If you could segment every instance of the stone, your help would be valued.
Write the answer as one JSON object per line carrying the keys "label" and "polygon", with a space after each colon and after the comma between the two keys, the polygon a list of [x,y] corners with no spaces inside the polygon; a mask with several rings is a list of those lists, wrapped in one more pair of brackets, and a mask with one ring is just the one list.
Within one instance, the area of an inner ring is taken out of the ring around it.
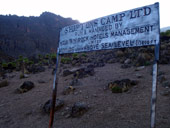
{"label": "stone", "polygon": [[0,82],[0,88],[3,87],[5,87],[9,85],[9,84],[7,80],[4,80]]}
{"label": "stone", "polygon": [[110,82],[108,85],[108,86],[111,90],[113,93],[121,93],[126,92],[133,86],[138,84],[138,81],[134,80],[127,79],[123,79],[121,80],[117,80],[113,82]]}
{"label": "stone", "polygon": [[168,81],[164,81],[162,84],[162,86],[166,88],[170,88],[170,82]]}
{"label": "stone", "polygon": [[93,76],[94,74],[94,68],[89,66],[90,67],[84,67],[77,69],[74,73],[74,77],[78,79],[79,79],[89,76],[87,75]]}
{"label": "stone", "polygon": [[134,75],[138,78],[142,78],[143,76],[140,74],[136,74]]}
{"label": "stone", "polygon": [[44,72],[45,71],[45,67],[38,65],[33,65],[27,68],[28,72],[35,74],[35,73]]}
{"label": "stone", "polygon": [[158,80],[160,83],[164,83],[162,82],[166,81],[166,77],[163,75],[159,76],[158,75]]}
{"label": "stone", "polygon": [[69,70],[64,70],[63,73],[64,78],[65,77],[72,74],[74,73]]}
{"label": "stone", "polygon": [[[42,108],[41,108],[44,113],[48,113],[49,115],[50,112],[52,101],[51,99],[46,102],[45,103]],[[56,99],[55,107],[54,110],[56,111],[61,109],[64,105],[64,101],[59,99]]]}
{"label": "stone", "polygon": [[17,90],[18,93],[23,93],[27,92],[33,88],[34,87],[34,83],[30,81],[25,81]]}
{"label": "stone", "polygon": [[79,117],[83,115],[84,113],[88,111],[89,107],[86,103],[82,102],[77,102],[71,107],[71,111],[70,116],[73,117]]}
{"label": "stone", "polygon": [[74,93],[75,89],[73,86],[68,86],[66,87],[65,87],[63,91],[63,95],[67,95],[71,93]]}
{"label": "stone", "polygon": [[83,84],[79,81],[79,79],[74,78],[70,83],[69,85],[72,86],[79,86]]}
{"label": "stone", "polygon": [[141,67],[137,67],[135,70],[135,71],[139,71],[144,69],[146,67],[144,66],[139,66]]}
{"label": "stone", "polygon": [[130,68],[132,66],[129,64],[125,64],[121,65],[121,68],[126,69],[126,68]]}
{"label": "stone", "polygon": [[40,83],[46,83],[46,81],[42,80],[38,80],[38,83],[42,84]]}
{"label": "stone", "polygon": [[103,62],[94,62],[94,66],[97,67],[101,67],[105,66],[105,63]]}
{"label": "stone", "polygon": [[124,64],[130,64],[131,62],[131,60],[130,59],[126,59],[124,62]]}
{"label": "stone", "polygon": [[166,90],[160,93],[162,94],[160,95],[165,96],[169,96],[170,94],[170,90]]}

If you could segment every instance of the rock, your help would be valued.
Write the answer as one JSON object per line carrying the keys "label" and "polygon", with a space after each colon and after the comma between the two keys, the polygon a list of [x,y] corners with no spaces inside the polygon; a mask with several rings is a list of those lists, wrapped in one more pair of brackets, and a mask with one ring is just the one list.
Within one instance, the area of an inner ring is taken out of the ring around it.
{"label": "rock", "polygon": [[124,64],[130,64],[131,62],[131,60],[130,59],[126,59],[124,62]]}
{"label": "rock", "polygon": [[77,69],[74,73],[74,77],[78,79],[84,78],[85,77],[89,75],[91,76],[94,75],[94,68],[93,68],[89,66],[90,67],[84,67]]}
{"label": "rock", "polygon": [[115,56],[118,57],[123,57],[125,55],[123,51],[119,50],[118,49],[115,53]]}
{"label": "rock", "polygon": [[138,66],[144,66],[145,65],[146,66],[150,64],[150,60],[152,60],[152,55],[148,53],[139,53],[136,59],[135,65]]}
{"label": "rock", "polygon": [[17,89],[18,94],[19,93],[23,93],[27,92],[33,88],[34,87],[34,83],[30,81],[26,81],[20,86],[21,87]]}
{"label": "rock", "polygon": [[166,88],[170,88],[170,82],[168,81],[164,81],[162,84],[162,86]]}
{"label": "rock", "polygon": [[40,83],[47,83],[43,80],[38,80],[38,83],[42,84]]}
{"label": "rock", "polygon": [[121,68],[126,69],[126,68],[130,68],[132,66],[129,64],[125,64],[121,65]]}
{"label": "rock", "polygon": [[30,76],[27,74],[20,74],[20,79],[27,78]]}
{"label": "rock", "polygon": [[158,76],[158,80],[160,83],[164,83],[162,82],[166,81],[166,77],[162,75],[160,76]]}
{"label": "rock", "polygon": [[0,82],[0,88],[3,87],[5,87],[9,85],[9,84],[7,80],[4,80]]}
{"label": "rock", "polygon": [[103,62],[95,62],[94,65],[96,67],[101,67],[105,66],[105,63]]}
{"label": "rock", "polygon": [[135,70],[135,71],[139,71],[144,69],[146,67],[144,66],[139,66],[141,67],[137,67]]}
{"label": "rock", "polygon": [[138,84],[138,81],[132,80],[132,81],[129,79],[124,79],[120,80],[117,80],[113,82],[110,82],[108,85],[108,86],[112,91],[114,93],[120,93],[128,91],[131,87]]}
{"label": "rock", "polygon": [[165,96],[169,96],[170,94],[170,90],[166,90],[160,93],[162,94],[160,95]]}
{"label": "rock", "polygon": [[143,76],[140,74],[136,74],[134,75],[138,78],[142,78]]}
{"label": "rock", "polygon": [[132,85],[130,86],[134,86],[138,84],[140,82],[136,80],[131,80],[130,84]]}
{"label": "rock", "polygon": [[71,111],[70,116],[73,117],[77,117],[81,116],[86,112],[88,111],[89,107],[88,105],[83,102],[77,102],[71,107]]}
{"label": "rock", "polygon": [[74,92],[75,90],[76,89],[72,86],[68,86],[66,87],[65,87],[63,91],[63,95],[66,95]]}
{"label": "rock", "polygon": [[[48,113],[50,113],[51,103],[52,105],[52,100],[51,99],[46,102],[45,103],[42,108],[43,112]],[[64,106],[64,101],[59,99],[56,99],[55,108],[54,110],[56,111],[60,109]]]}
{"label": "rock", "polygon": [[64,70],[63,73],[64,78],[65,77],[72,74],[74,73],[69,70]]}
{"label": "rock", "polygon": [[45,71],[45,67],[38,65],[33,65],[29,67],[26,69],[30,72],[36,74],[34,73],[44,72]]}
{"label": "rock", "polygon": [[75,79],[72,80],[69,85],[72,86],[79,86],[83,84],[79,81],[79,80],[75,78]]}

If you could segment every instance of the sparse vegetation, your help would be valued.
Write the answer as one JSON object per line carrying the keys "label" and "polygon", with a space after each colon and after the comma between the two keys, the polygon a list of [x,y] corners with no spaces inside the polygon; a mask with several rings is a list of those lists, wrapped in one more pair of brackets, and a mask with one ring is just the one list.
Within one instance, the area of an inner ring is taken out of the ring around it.
{"label": "sparse vegetation", "polygon": [[160,35],[163,36],[169,36],[170,38],[170,30],[165,31],[167,32],[161,32]]}
{"label": "sparse vegetation", "polygon": [[62,57],[61,59],[61,63],[65,64],[69,64],[70,63],[72,59],[68,57]]}

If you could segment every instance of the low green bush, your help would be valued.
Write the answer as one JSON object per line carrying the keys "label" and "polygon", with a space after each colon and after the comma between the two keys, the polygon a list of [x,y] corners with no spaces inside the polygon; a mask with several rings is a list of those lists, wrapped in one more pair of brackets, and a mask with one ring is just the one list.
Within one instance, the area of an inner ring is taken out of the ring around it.
{"label": "low green bush", "polygon": [[68,57],[62,57],[61,59],[61,63],[65,64],[69,64],[70,63],[72,59]]}

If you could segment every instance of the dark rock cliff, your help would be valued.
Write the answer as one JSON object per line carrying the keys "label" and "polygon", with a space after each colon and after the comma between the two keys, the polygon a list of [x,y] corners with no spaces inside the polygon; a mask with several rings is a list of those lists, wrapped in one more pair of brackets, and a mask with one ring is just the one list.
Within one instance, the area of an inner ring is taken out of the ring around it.
{"label": "dark rock cliff", "polygon": [[27,56],[32,56],[38,54],[43,54],[56,51],[58,44],[58,42],[59,32],[62,27],[78,23],[79,22],[70,18],[64,18],[58,15],[48,12],[44,12],[38,17],[32,17],[34,16],[28,17],[19,17],[15,15],[10,15],[6,16],[0,15],[0,51],[6,54],[11,56],[16,57],[20,55]]}

